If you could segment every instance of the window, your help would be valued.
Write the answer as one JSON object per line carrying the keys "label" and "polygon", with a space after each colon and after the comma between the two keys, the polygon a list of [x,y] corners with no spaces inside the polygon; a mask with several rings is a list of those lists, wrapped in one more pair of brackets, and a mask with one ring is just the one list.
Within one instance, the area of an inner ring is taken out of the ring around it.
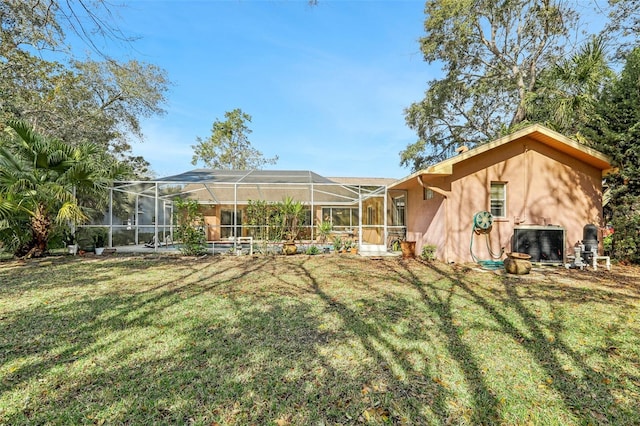
{"label": "window", "polygon": [[490,210],[491,214],[495,217],[506,217],[506,183],[500,182],[492,182],[490,192]]}
{"label": "window", "polygon": [[[229,209],[221,209],[221,216],[220,220],[221,228],[221,238],[226,238],[234,236],[242,236],[242,210],[237,211]],[[235,221],[235,227],[233,226]]]}
{"label": "window", "polygon": [[329,207],[324,207],[322,210],[323,221],[330,221],[334,228],[350,228],[357,227],[359,222],[358,215],[358,208]]}
{"label": "window", "polygon": [[393,226],[405,226],[405,196],[400,196],[402,197],[397,197],[393,199],[393,211],[392,222]]}
{"label": "window", "polygon": [[428,188],[424,187],[426,188],[423,188],[423,200],[429,200],[433,199],[434,195],[434,193],[432,189]]}

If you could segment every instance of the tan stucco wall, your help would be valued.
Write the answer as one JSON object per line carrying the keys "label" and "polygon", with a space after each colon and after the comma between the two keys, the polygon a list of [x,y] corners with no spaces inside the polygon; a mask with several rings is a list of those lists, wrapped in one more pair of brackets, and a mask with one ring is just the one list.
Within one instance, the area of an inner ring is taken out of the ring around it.
{"label": "tan stucco wall", "polygon": [[[570,247],[582,238],[583,226],[591,222],[601,226],[602,208],[601,170],[581,162],[548,146],[529,138],[523,138],[454,165],[452,176],[430,178],[423,183],[445,192],[446,198],[436,193],[432,200],[423,200],[423,190],[416,178],[414,184],[408,182],[409,195],[407,204],[408,238],[417,240],[416,250],[419,254],[423,244],[436,244],[438,258],[445,261],[462,262],[472,261],[469,249],[473,216],[477,211],[490,210],[490,182],[505,182],[507,190],[506,218],[495,220],[491,235],[491,247],[494,252],[499,252],[501,247],[506,247],[506,251],[510,251],[514,225],[520,224],[559,225],[566,229],[566,248]],[[485,236],[474,238],[474,252],[479,259],[489,259]]]}

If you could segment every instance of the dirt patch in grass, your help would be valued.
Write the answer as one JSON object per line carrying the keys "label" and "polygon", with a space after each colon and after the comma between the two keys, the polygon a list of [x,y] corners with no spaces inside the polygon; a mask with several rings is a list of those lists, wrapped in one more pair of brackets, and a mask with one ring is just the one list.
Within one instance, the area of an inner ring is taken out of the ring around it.
{"label": "dirt patch in grass", "polygon": [[160,423],[241,425],[250,424],[640,424],[640,269],[616,266],[610,271],[581,271],[549,268],[524,276],[479,271],[472,267],[387,258],[375,260],[353,256],[299,256],[285,257],[207,257],[200,259],[155,256],[92,258],[54,258],[38,262],[0,262],[0,424]]}

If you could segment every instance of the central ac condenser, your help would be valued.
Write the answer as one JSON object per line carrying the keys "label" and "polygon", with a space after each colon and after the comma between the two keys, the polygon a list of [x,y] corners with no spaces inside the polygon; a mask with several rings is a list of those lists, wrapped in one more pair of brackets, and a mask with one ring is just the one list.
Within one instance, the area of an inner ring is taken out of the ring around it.
{"label": "central ac condenser", "polygon": [[521,225],[514,227],[514,234],[512,240],[512,251],[516,252],[530,254],[532,262],[538,263],[555,264],[564,264],[565,238],[565,231],[563,227],[556,226]]}

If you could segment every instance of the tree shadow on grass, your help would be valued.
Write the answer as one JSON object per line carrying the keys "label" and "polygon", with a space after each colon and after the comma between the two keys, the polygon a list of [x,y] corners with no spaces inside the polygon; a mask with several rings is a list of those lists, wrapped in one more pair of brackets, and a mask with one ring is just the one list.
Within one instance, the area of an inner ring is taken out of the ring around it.
{"label": "tree shadow on grass", "polygon": [[[574,356],[583,376],[554,376],[553,389],[562,393],[567,405],[603,377],[560,338],[563,323],[544,324],[529,307],[531,302],[545,296],[497,280],[490,295],[462,272],[437,264],[426,267],[418,262],[383,262],[377,265],[366,260],[301,257],[294,258],[223,259],[210,264],[183,262],[176,274],[165,274],[140,286],[102,289],[90,286],[86,292],[47,304],[33,304],[0,313],[0,367],[9,373],[0,380],[0,421],[8,424],[45,423],[268,424],[358,423],[443,424],[455,422],[494,424],[501,421],[501,407],[464,332],[468,326],[459,322],[460,300],[474,304],[501,334],[523,348],[550,376],[561,368],[559,356]],[[438,364],[440,355],[457,366],[464,379],[472,410],[467,418],[451,405],[462,393],[439,382],[447,368]],[[548,302],[579,302],[586,296],[569,288],[562,301],[552,294]],[[152,268],[130,265],[125,269],[132,279],[157,272]],[[594,423],[621,423],[627,412],[620,408],[616,416],[606,416]],[[581,423],[595,422],[589,412],[570,408]],[[34,284],[27,281],[14,287],[13,297]],[[96,271],[106,279],[114,275],[105,265]],[[80,283],[66,283],[71,291],[87,284],[82,276]],[[607,399],[606,389],[597,388],[594,397]],[[15,394],[30,397],[4,405]],[[51,288],[65,288],[61,277]],[[601,415],[595,402],[585,406]],[[624,298],[614,300],[617,307],[624,307]],[[555,332],[554,342],[544,339]]]}
{"label": "tree shadow on grass", "polygon": [[[499,325],[498,329],[530,354],[540,368],[544,370],[551,379],[549,387],[554,389],[562,398],[566,406],[580,422],[587,424],[597,423],[630,424],[637,416],[638,403],[633,407],[616,404],[614,398],[607,384],[615,380],[614,373],[607,371],[595,370],[580,353],[564,342],[560,333],[564,327],[559,321],[551,322],[547,327],[526,304],[531,301],[531,294],[521,298],[520,292],[530,293],[527,289],[519,291],[520,287],[508,277],[501,278],[503,290],[505,297],[502,302],[503,308],[498,307],[482,295],[478,286],[468,280],[464,272],[446,269],[435,263],[430,263],[428,267],[451,280],[453,288],[471,299],[487,313]],[[552,307],[554,303],[569,302],[580,304],[596,301],[601,303],[603,299],[598,295],[578,288],[562,287],[562,295],[547,296],[540,294],[532,299],[547,301]],[[628,298],[609,294],[608,302],[612,308],[625,309],[633,309],[628,304]],[[569,358],[579,371],[576,375],[569,372],[560,357]],[[505,308],[517,312],[517,321],[509,318],[501,311]],[[419,285],[425,287],[430,285],[416,280]],[[525,324],[523,328],[517,324]]]}
{"label": "tree shadow on grass", "polygon": [[[84,300],[72,300],[49,307],[35,306],[18,310],[3,319],[3,326],[16,331],[16,338],[3,341],[9,331],[3,331],[2,366],[20,357],[31,360],[15,369],[1,383],[0,396],[31,387],[30,398],[0,414],[8,424],[64,422],[73,423],[127,423],[269,424],[277,421],[305,424],[310,422],[351,423],[363,416],[372,423],[386,423],[391,413],[391,401],[388,390],[377,390],[374,384],[381,373],[394,393],[400,390],[411,391],[411,385],[394,378],[390,369],[376,367],[391,360],[381,352],[393,351],[378,328],[366,322],[344,304],[324,293],[314,276],[303,265],[278,277],[288,284],[283,298],[276,290],[269,298],[269,290],[252,292],[253,279],[271,260],[267,259],[251,263],[222,265],[199,274],[187,284],[168,280],[133,294],[105,294]],[[331,359],[333,352],[326,352],[326,345],[336,345],[355,352],[353,338],[360,341],[368,356],[374,356],[372,371],[360,371],[360,360],[339,363]],[[338,314],[346,323],[334,331],[326,331],[325,314]],[[432,382],[422,386],[434,394],[445,391]],[[290,277],[302,279],[293,287]],[[313,295],[311,299],[297,297],[302,293]]]}
{"label": "tree shadow on grass", "polygon": [[[401,353],[396,344],[392,343],[389,338],[396,318],[408,317],[413,310],[413,306],[404,299],[387,296],[382,298],[378,303],[384,307],[377,316],[371,309],[368,316],[364,316],[323,289],[328,286],[322,284],[303,262],[299,267],[310,284],[311,291],[325,302],[328,311],[337,314],[350,334],[356,337],[369,356],[373,357],[376,364],[386,371],[394,396],[400,399],[403,394],[414,396],[419,392],[426,398],[426,402],[441,424],[447,422],[451,415],[447,402],[452,395],[450,391],[439,380],[436,372],[425,366],[419,378],[411,377],[410,371],[415,368],[408,360],[405,353]],[[423,407],[416,405],[421,398],[416,398],[409,401],[415,405],[410,408],[416,413],[423,411]],[[354,278],[362,285],[367,286],[366,277]],[[428,422],[425,418],[413,419],[418,422]],[[428,337],[421,333],[420,339],[424,340]],[[417,379],[418,385],[413,381]]]}
{"label": "tree shadow on grass", "polygon": [[[48,298],[40,303],[0,315],[3,338],[0,342],[1,366],[19,357],[35,357],[46,353],[45,360],[26,364],[12,371],[11,386],[27,381],[57,363],[70,363],[85,355],[86,346],[93,344],[105,333],[126,330],[133,325],[139,327],[154,326],[150,319],[188,298],[194,298],[216,287],[241,280],[248,275],[264,266],[266,259],[249,266],[231,263],[205,273],[201,270],[187,267],[165,281],[158,281],[140,291],[132,291],[131,286],[115,289],[109,288],[102,290],[102,296],[90,296],[84,300],[71,300],[75,294],[74,288],[84,288],[82,294],[88,294],[86,288],[97,280],[96,276],[75,277],[71,283],[63,276],[51,284],[42,284],[43,288],[65,288],[70,290],[60,295]],[[33,290],[41,278],[39,274],[29,276],[27,284],[16,283],[9,292],[5,287],[0,295]],[[130,273],[135,276],[134,272],[144,273],[146,266],[141,270],[130,269]],[[213,275],[225,278],[212,281]],[[104,349],[97,345],[93,351]],[[6,390],[0,383],[0,390]],[[48,277],[52,281],[50,270]]]}
{"label": "tree shadow on grass", "polygon": [[[452,302],[454,298],[458,296],[454,288],[449,291],[445,291],[429,282],[424,282],[408,266],[407,262],[399,261],[400,268],[389,268],[389,270],[400,282],[404,282],[410,285],[419,293],[421,302],[425,304],[427,308],[437,316],[438,321],[436,326],[445,340],[444,343],[449,354],[463,374],[471,398],[472,410],[470,417],[471,424],[495,424],[500,422],[499,404],[494,391],[489,388],[471,348],[461,337],[463,327],[455,318],[455,309]],[[440,271],[436,271],[439,275],[444,276]],[[441,401],[440,405],[444,405],[446,401]]]}

